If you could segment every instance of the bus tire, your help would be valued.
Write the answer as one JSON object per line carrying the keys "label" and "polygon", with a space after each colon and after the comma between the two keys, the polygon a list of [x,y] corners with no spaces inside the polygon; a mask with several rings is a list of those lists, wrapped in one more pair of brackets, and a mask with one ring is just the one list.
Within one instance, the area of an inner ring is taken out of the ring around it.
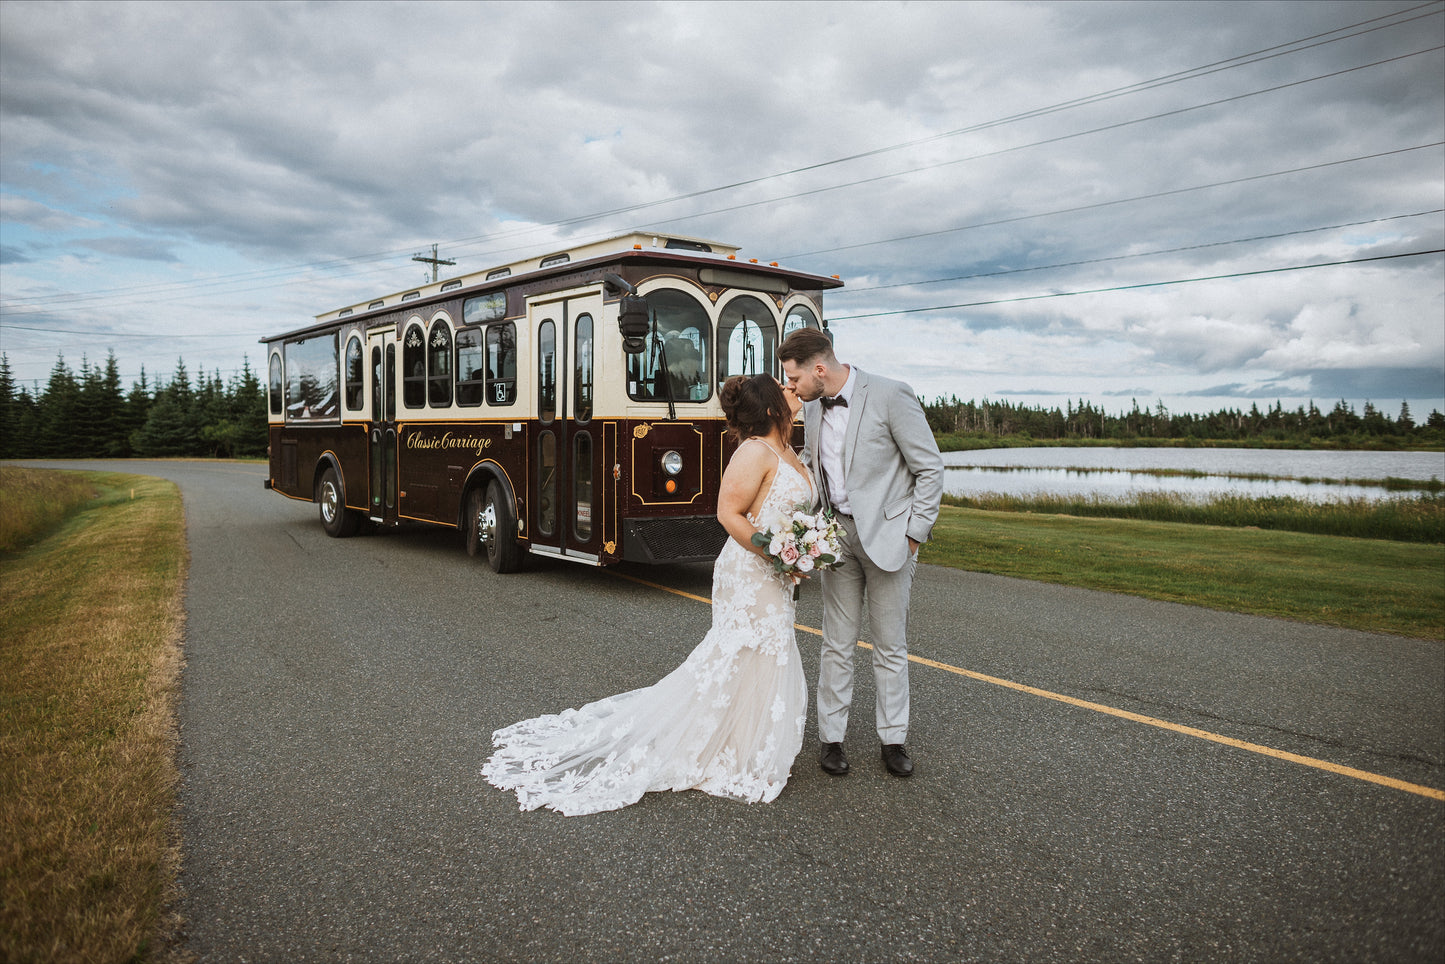
{"label": "bus tire", "polygon": [[512,502],[505,497],[505,490],[498,481],[493,480],[487,485],[485,499],[475,521],[479,531],[479,542],[485,551],[489,565],[495,573],[507,573],[516,571],[520,566],[520,551],[516,540],[517,522]]}
{"label": "bus tire", "polygon": [[360,522],[359,514],[346,508],[344,492],[338,473],[333,466],[327,466],[316,485],[315,500],[318,504],[320,518],[323,528],[330,537],[343,538],[351,536],[357,532]]}

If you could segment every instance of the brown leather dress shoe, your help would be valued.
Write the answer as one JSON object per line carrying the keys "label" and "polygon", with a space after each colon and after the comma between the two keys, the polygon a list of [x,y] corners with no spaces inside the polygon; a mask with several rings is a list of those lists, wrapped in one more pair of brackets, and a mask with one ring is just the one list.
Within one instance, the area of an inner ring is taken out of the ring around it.
{"label": "brown leather dress shoe", "polygon": [[850,769],[842,742],[822,743],[820,753],[820,767],[826,773],[833,776],[846,775]]}
{"label": "brown leather dress shoe", "polygon": [[914,765],[903,744],[883,744],[882,749],[882,759],[889,773],[898,777],[909,777],[913,774]]}

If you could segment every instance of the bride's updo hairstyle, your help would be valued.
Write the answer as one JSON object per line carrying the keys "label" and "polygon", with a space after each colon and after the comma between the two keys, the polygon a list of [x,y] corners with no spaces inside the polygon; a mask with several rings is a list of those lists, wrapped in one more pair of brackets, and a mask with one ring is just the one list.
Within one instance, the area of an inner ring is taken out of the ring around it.
{"label": "bride's updo hairstyle", "polygon": [[765,373],[751,376],[738,375],[728,378],[722,386],[719,397],[727,422],[727,434],[735,442],[754,436],[768,436],[777,426],[787,438],[791,427],[789,407],[778,380]]}

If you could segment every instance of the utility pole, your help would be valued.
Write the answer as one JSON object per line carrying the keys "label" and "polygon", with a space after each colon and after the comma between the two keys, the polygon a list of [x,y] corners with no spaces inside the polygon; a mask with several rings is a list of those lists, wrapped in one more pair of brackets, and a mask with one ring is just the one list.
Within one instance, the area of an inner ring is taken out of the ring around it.
{"label": "utility pole", "polygon": [[414,256],[412,260],[417,262],[430,263],[432,266],[432,276],[431,280],[434,284],[438,279],[438,266],[443,265],[454,266],[457,262],[450,260],[438,259],[438,244],[433,244],[431,248],[431,257],[427,257],[423,255]]}

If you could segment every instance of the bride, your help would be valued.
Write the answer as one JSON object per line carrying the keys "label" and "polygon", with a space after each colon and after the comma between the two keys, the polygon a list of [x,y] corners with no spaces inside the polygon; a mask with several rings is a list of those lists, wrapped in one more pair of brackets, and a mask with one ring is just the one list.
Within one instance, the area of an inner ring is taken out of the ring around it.
{"label": "bride", "polygon": [[712,628],[681,666],[652,686],[609,697],[582,707],[517,723],[493,733],[494,753],[481,772],[497,788],[515,791],[523,811],[545,806],[569,816],[627,807],[650,791],[694,789],[750,803],[771,801],[782,791],[801,745],[807,709],[806,687],[795,639],[792,577],[776,573],[761,549],[750,542],[765,508],[783,510],[817,501],[813,481],[787,442],[802,402],[769,375],[729,377],[719,393],[731,437],[742,439],[721,480],[717,517],[730,536],[714,565]]}

